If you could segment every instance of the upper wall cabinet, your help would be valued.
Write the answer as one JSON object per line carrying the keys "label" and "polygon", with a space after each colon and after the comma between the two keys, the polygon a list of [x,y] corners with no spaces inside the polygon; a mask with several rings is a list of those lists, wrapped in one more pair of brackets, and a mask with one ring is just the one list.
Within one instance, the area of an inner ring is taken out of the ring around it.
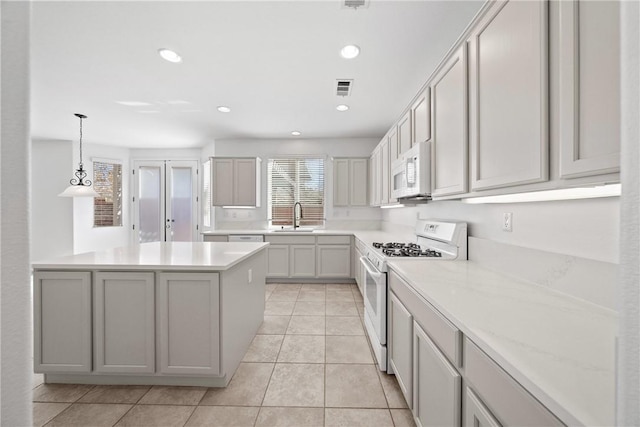
{"label": "upper wall cabinet", "polygon": [[260,172],[261,158],[235,158],[213,157],[211,161],[212,173],[212,205],[217,206],[249,206],[260,207]]}
{"label": "upper wall cabinet", "polygon": [[431,112],[430,87],[427,87],[419,96],[410,108],[411,116],[411,121],[412,133],[411,146],[422,141],[429,141],[431,138]]}
{"label": "upper wall cabinet", "polygon": [[368,195],[369,191],[368,186],[369,177],[368,162],[368,158],[335,158],[333,163],[334,191],[333,196],[334,206],[368,206]]}
{"label": "upper wall cabinet", "polygon": [[381,158],[380,151],[380,144],[373,151],[369,162],[370,166],[369,170],[370,180],[370,198],[369,198],[371,206],[380,206],[381,202],[382,182]]}
{"label": "upper wall cabinet", "polygon": [[578,1],[559,1],[560,15],[560,153],[560,177],[569,178],[615,172],[619,171],[620,157],[620,98],[619,1]]}
{"label": "upper wall cabinet", "polygon": [[402,154],[412,147],[412,129],[411,110],[408,110],[399,121],[397,125],[397,141],[398,149],[396,154],[391,156],[391,162],[397,159],[400,154]]}
{"label": "upper wall cabinet", "polygon": [[466,50],[464,44],[445,64],[433,80],[431,84],[433,125],[432,130],[432,197],[463,193],[468,190],[468,171],[467,92],[467,71]]}
{"label": "upper wall cabinet", "polygon": [[472,190],[479,190],[539,182],[548,180],[549,167],[548,114],[548,6],[547,1],[530,1],[502,0],[495,2],[476,26],[469,39],[470,87],[470,98],[471,184]]}

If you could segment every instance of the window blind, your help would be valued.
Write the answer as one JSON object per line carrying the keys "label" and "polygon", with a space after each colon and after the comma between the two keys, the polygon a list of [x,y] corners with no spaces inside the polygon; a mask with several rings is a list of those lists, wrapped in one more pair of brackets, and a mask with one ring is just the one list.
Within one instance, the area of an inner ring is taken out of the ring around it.
{"label": "window blind", "polygon": [[293,207],[296,202],[300,202],[302,209],[302,217],[298,224],[305,226],[316,226],[324,224],[324,159],[317,157],[302,157],[298,158],[291,158],[269,159],[268,166],[268,196],[270,220],[273,226],[293,226]]}
{"label": "window blind", "polygon": [[122,165],[120,164],[94,161],[93,164],[93,188],[100,196],[94,198],[94,227],[113,226],[122,226]]}

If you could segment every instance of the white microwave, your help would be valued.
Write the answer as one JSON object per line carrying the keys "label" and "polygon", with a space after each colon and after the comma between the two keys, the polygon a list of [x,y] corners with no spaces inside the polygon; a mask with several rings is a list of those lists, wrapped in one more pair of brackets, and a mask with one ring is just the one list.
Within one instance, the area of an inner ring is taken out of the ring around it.
{"label": "white microwave", "polygon": [[392,163],[392,175],[391,179],[392,191],[392,197],[396,199],[405,199],[426,200],[430,199],[431,191],[431,162],[430,143],[424,141],[414,145],[412,148],[401,154],[399,158]]}

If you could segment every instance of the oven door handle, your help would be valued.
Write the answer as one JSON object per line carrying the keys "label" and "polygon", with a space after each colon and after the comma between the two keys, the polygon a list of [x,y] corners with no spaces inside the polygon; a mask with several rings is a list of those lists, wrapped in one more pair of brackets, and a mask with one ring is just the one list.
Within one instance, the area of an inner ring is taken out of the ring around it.
{"label": "oven door handle", "polygon": [[381,277],[383,273],[378,272],[377,270],[370,262],[365,256],[361,256],[360,261],[367,271],[372,277],[376,281]]}

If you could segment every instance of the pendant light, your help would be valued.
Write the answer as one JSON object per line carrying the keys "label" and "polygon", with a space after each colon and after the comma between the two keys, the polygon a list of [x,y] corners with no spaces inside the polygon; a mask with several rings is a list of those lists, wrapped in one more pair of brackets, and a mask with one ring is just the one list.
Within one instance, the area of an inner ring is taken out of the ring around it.
{"label": "pendant light", "polygon": [[70,186],[58,195],[61,197],[99,197],[99,194],[93,189],[91,180],[85,179],[88,173],[83,169],[82,152],[82,120],[88,118],[85,115],[77,113],[73,114],[80,119],[80,132],[79,147],[80,156],[79,167],[73,174],[77,177],[70,180]]}

